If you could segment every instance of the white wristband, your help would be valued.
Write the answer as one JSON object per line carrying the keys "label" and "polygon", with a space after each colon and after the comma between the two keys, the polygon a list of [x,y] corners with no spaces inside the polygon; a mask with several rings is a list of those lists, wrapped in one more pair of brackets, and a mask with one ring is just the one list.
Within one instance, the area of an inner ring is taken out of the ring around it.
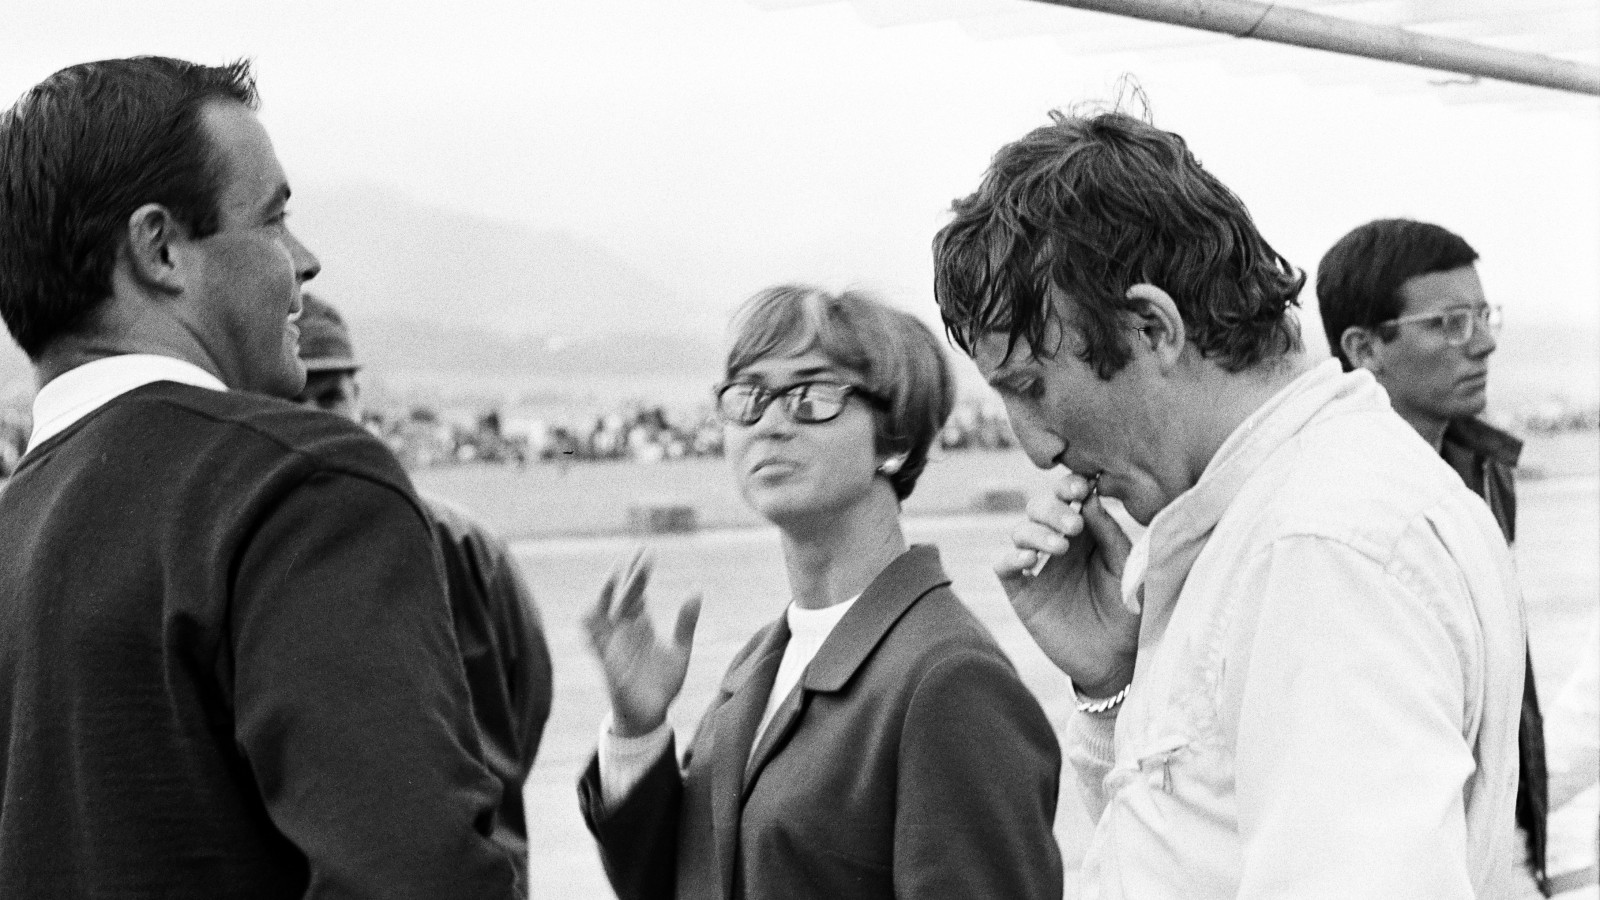
{"label": "white wristband", "polygon": [[1122,689],[1110,697],[1098,700],[1088,700],[1078,695],[1075,707],[1077,711],[1081,713],[1100,714],[1110,711],[1122,703],[1126,697],[1130,685],[1125,685]]}

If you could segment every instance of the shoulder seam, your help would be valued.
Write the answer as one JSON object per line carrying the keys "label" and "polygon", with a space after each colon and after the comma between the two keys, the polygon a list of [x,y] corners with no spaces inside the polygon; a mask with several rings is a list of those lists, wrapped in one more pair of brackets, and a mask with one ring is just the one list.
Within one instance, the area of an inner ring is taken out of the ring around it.
{"label": "shoulder seam", "polygon": [[[287,443],[280,438],[249,423],[214,415],[200,409],[173,401],[169,397],[138,397],[132,402],[157,404],[217,424],[236,428],[314,465],[313,471],[292,482],[294,488],[300,487],[315,473],[324,472],[360,480],[385,488],[402,496],[427,529],[432,530],[432,520],[414,489],[409,492],[392,480],[379,478],[336,463]],[[393,461],[398,469],[398,461]]]}

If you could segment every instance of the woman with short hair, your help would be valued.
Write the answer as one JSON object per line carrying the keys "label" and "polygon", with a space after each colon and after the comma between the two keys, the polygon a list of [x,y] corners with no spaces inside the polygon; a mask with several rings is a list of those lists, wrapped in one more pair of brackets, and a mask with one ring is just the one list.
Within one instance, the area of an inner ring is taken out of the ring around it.
{"label": "woman with short hair", "polygon": [[685,602],[670,641],[657,638],[644,608],[650,561],[638,554],[607,581],[585,623],[606,677],[613,713],[580,786],[582,806],[612,884],[622,898],[1061,898],[1063,869],[1052,831],[1061,758],[1048,720],[992,637],[951,592],[934,546],[907,546],[900,523],[900,501],[910,495],[953,403],[952,375],[938,342],[922,322],[856,291],[835,295],[801,285],[759,292],[734,317],[724,383],[716,388],[717,410],[726,425],[726,453],[746,503],[779,528],[791,595],[782,616],[758,632],[735,658],[680,764],[665,713],[683,684],[699,600]]}

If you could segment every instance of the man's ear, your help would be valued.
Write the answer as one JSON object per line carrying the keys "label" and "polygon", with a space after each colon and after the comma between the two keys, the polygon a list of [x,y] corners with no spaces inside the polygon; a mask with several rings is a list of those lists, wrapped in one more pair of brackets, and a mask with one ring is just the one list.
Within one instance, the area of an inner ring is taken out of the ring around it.
{"label": "man's ear", "polygon": [[1375,374],[1382,368],[1377,348],[1379,340],[1375,332],[1361,326],[1350,326],[1340,335],[1340,348],[1353,367],[1359,369],[1367,369]]}
{"label": "man's ear", "polygon": [[1170,368],[1176,365],[1184,350],[1187,336],[1186,328],[1174,301],[1164,289],[1149,283],[1140,283],[1128,288],[1126,298],[1135,302],[1134,315],[1136,320],[1129,325],[1137,334],[1136,343],[1154,352],[1164,368]]}
{"label": "man's ear", "polygon": [[128,224],[125,256],[132,279],[140,284],[163,293],[176,293],[182,289],[180,248],[175,244],[187,237],[187,230],[164,205],[151,203],[140,206],[131,214]]}

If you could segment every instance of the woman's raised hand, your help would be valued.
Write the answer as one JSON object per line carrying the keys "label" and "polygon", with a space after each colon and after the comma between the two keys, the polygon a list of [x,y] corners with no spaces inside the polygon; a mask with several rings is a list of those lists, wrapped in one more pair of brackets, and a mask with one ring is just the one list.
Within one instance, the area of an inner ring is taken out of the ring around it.
{"label": "woman's raised hand", "polygon": [[653,560],[642,548],[610,573],[601,589],[597,602],[584,618],[592,649],[604,672],[613,713],[613,732],[619,737],[633,737],[653,731],[665,721],[667,709],[683,687],[693,636],[702,601],[698,593],[687,598],[680,606],[670,641],[660,641],[646,608],[645,595]]}

